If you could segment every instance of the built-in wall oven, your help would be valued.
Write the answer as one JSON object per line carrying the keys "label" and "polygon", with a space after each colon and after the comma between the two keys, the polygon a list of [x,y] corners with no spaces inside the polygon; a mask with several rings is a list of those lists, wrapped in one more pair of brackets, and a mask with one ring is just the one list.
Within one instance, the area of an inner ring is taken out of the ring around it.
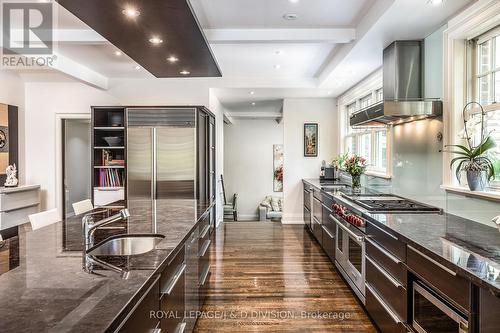
{"label": "built-in wall oven", "polygon": [[420,333],[465,333],[469,332],[468,327],[468,321],[464,315],[452,305],[450,304],[430,288],[420,281],[413,281],[413,320],[412,325],[415,330]]}
{"label": "built-in wall oven", "polygon": [[[358,297],[364,303],[365,301],[365,235],[363,231],[364,225],[362,218],[352,212],[347,213],[344,207],[340,209],[338,204],[333,207],[333,211],[330,217],[336,224],[335,255],[335,263],[337,267]],[[359,226],[353,225],[358,222]]]}

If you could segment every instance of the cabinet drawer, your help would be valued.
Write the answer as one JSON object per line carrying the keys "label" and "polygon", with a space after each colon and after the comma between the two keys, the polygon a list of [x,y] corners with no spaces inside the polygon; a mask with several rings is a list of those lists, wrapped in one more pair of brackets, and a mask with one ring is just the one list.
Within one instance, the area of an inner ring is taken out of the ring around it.
{"label": "cabinet drawer", "polygon": [[94,206],[104,206],[112,203],[117,201],[124,200],[125,196],[124,195],[124,189],[122,188],[111,188],[109,189],[94,189]]}
{"label": "cabinet drawer", "polygon": [[160,290],[163,292],[169,289],[178,272],[182,270],[185,263],[185,252],[183,246],[174,256],[170,261],[167,267],[163,271],[161,275],[160,282]]}
{"label": "cabinet drawer", "polygon": [[0,195],[0,211],[9,211],[25,207],[38,205],[40,202],[40,193],[39,189],[33,189],[31,190],[21,191],[2,193]]}
{"label": "cabinet drawer", "polygon": [[329,209],[332,209],[333,204],[333,200],[329,195],[323,194],[322,195],[322,204]]}
{"label": "cabinet drawer", "polygon": [[389,252],[383,248],[377,243],[370,238],[366,238],[366,254],[393,277],[401,283],[405,287],[407,287],[407,271],[403,261]]}
{"label": "cabinet drawer", "polygon": [[204,245],[206,242],[206,241],[210,239],[210,226],[208,225],[203,224],[203,226],[200,226],[200,233],[198,243],[198,248],[201,249]]}
{"label": "cabinet drawer", "polygon": [[321,202],[322,200],[322,194],[320,190],[318,189],[313,189],[313,197],[316,199]]}
{"label": "cabinet drawer", "polygon": [[322,242],[322,230],[321,223],[314,218],[312,219],[313,229],[313,233],[317,241],[321,244]]}
{"label": "cabinet drawer", "polygon": [[321,203],[322,202],[315,198],[313,200],[313,215],[317,220],[321,222],[322,220],[322,215],[323,207]]}
{"label": "cabinet drawer", "polygon": [[407,331],[404,325],[395,313],[391,310],[380,296],[379,296],[367,282],[366,287],[366,309],[372,319],[376,324],[380,331],[384,333],[406,333]]}
{"label": "cabinet drawer", "polygon": [[377,293],[393,311],[405,323],[407,319],[407,291],[404,286],[381,267],[374,260],[367,256],[366,259],[366,281]]}
{"label": "cabinet drawer", "polygon": [[[168,315],[161,319],[161,332],[170,333],[179,332],[184,324],[184,317],[186,302],[185,295],[185,270],[178,271],[175,279],[172,283],[168,290],[164,291],[161,295],[160,304],[161,302],[161,310]],[[185,268],[185,265],[181,266]]]}
{"label": "cabinet drawer", "polygon": [[200,306],[202,306],[208,294],[208,291],[210,283],[209,284],[211,272],[210,270],[210,266],[208,266],[202,273],[200,277],[199,299],[199,301]]}
{"label": "cabinet drawer", "polygon": [[127,317],[121,326],[117,330],[117,332],[124,333],[149,333],[155,330],[159,326],[160,322],[159,320],[150,315],[151,311],[160,311],[159,292],[159,284],[157,279],[143,297],[143,298],[138,301],[135,307]]}
{"label": "cabinet drawer", "polygon": [[304,206],[308,208],[309,210],[311,209],[310,200],[310,192],[305,190],[304,189],[303,196],[303,200]]}
{"label": "cabinet drawer", "polygon": [[408,250],[407,263],[409,268],[422,278],[439,290],[444,296],[457,305],[464,311],[469,313],[470,285],[469,281],[461,277],[457,276],[455,272],[450,268],[440,263],[418,250],[408,245]]}
{"label": "cabinet drawer", "polygon": [[310,210],[308,208],[304,206],[303,209],[303,214],[304,222],[308,227],[311,231],[312,230],[311,221],[311,217]]}
{"label": "cabinet drawer", "polygon": [[382,227],[377,226],[374,223],[368,222],[366,228],[366,235],[377,243],[382,247],[399,259],[404,262],[406,259],[406,244],[401,241],[398,236]]}
{"label": "cabinet drawer", "polygon": [[335,238],[334,233],[330,233],[332,232],[324,225],[322,225],[322,246],[325,252],[331,260],[333,262],[335,258]]}
{"label": "cabinet drawer", "polygon": [[28,215],[40,212],[39,204],[31,206],[10,211],[4,212],[0,212],[0,229],[4,230],[10,228],[29,222]]}

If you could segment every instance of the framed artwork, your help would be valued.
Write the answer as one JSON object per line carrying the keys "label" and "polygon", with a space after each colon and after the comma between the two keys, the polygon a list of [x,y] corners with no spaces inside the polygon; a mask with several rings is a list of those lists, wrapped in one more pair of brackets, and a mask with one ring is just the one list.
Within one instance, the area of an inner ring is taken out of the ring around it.
{"label": "framed artwork", "polygon": [[316,123],[305,123],[304,126],[304,157],[317,157],[318,155],[318,124]]}
{"label": "framed artwork", "polygon": [[283,192],[283,167],[284,163],[283,144],[274,144],[273,147],[273,188],[274,192]]}

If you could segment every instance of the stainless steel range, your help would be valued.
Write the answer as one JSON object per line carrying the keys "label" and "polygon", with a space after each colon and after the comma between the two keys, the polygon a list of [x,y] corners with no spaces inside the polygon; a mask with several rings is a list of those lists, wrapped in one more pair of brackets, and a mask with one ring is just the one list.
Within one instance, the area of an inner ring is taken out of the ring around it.
{"label": "stainless steel range", "polygon": [[354,195],[340,192],[334,196],[333,211],[329,218],[336,223],[335,258],[335,264],[341,273],[362,302],[365,303],[365,254],[366,220],[362,215],[367,213],[437,213],[441,211],[440,209],[409,200],[395,195],[379,194],[370,194]]}

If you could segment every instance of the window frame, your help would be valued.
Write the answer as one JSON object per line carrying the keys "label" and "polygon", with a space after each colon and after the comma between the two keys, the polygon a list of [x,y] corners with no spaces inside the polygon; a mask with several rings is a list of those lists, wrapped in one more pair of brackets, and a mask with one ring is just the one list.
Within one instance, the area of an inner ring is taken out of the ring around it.
{"label": "window frame", "polygon": [[[489,95],[490,99],[486,103],[482,105],[486,114],[493,112],[500,112],[500,101],[496,101],[495,95],[498,93],[495,90],[495,74],[500,75],[500,62],[496,63],[497,52],[500,52],[500,47],[497,51],[497,39],[500,39],[500,25],[471,39],[467,45],[468,50],[467,65],[470,69],[467,75],[469,76],[467,92],[468,92],[468,100],[481,102],[480,89],[479,85],[480,79],[489,76]],[[488,42],[490,43],[489,56],[489,70],[482,72],[479,71],[480,63],[480,46]],[[489,182],[489,189],[500,193],[500,179]],[[476,113],[480,113],[479,109],[471,110]]]}
{"label": "window frame", "polygon": [[[379,97],[383,89],[380,85],[374,89],[365,90],[364,93],[356,93],[354,97],[348,102],[341,105],[342,115],[343,119],[341,123],[343,128],[341,128],[342,137],[341,140],[341,150],[350,154],[359,154],[359,150],[361,146],[361,141],[364,136],[370,134],[370,151],[369,162],[365,174],[372,176],[390,179],[392,169],[390,151],[391,153],[390,126],[358,128],[352,128],[350,125],[350,117],[352,113],[380,102]],[[386,136],[385,158],[386,164],[385,168],[374,165],[380,155],[377,143],[377,137],[380,132],[385,132]],[[350,139],[356,150],[351,152]],[[370,100],[369,104],[363,106],[363,101]]]}

